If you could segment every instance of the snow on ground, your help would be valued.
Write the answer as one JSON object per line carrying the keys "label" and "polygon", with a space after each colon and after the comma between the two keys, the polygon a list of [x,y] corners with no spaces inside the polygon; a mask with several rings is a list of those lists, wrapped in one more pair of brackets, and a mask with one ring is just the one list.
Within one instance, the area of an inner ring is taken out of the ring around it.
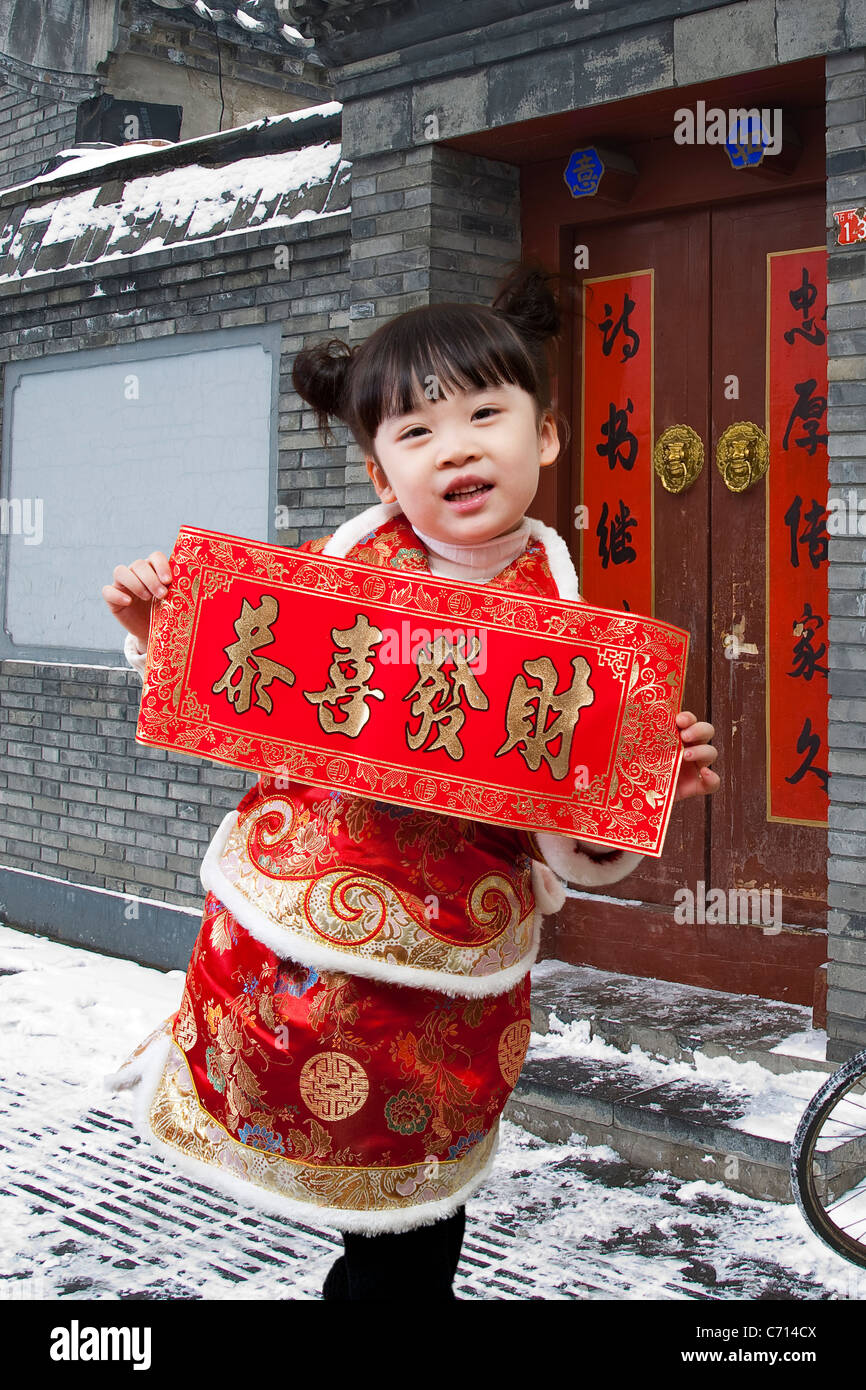
{"label": "snow on ground", "polygon": [[730,1126],[755,1135],[790,1142],[807,1103],[826,1078],[812,1068],[778,1075],[753,1062],[740,1062],[725,1056],[710,1057],[698,1050],[694,1054],[694,1064],[654,1058],[634,1044],[627,1054],[596,1036],[591,1038],[589,1020],[581,1020],[568,1024],[561,1022],[554,1013],[551,1017],[549,1034],[531,1034],[533,1057],[576,1056],[584,1059],[627,1060],[630,1067],[645,1076],[647,1087],[678,1079],[694,1079],[727,1083],[729,1093],[737,1094],[747,1102],[747,1112],[738,1120],[728,1120]]}
{"label": "snow on ground", "polygon": [[104,1098],[103,1075],[114,1070],[149,1032],[180,1005],[185,972],[163,972],[4,927],[0,928],[0,973],[0,986],[0,1075],[7,1080],[16,1077],[50,1079],[57,1084],[51,1098],[65,1114],[73,1114]]}
{"label": "snow on ground", "polygon": [[[38,1297],[122,1299],[127,1297],[318,1299],[322,1278],[340,1249],[337,1232],[251,1215],[170,1171],[129,1129],[130,1097],[107,1097],[101,1082],[181,1001],[183,971],[165,973],[0,926],[0,1076],[11,1099],[3,1121],[5,1153],[0,1163],[0,1289],[32,1285]],[[795,1206],[751,1199],[716,1182],[684,1182],[665,1172],[632,1168],[608,1145],[589,1146],[577,1133],[561,1145],[544,1141],[505,1120],[493,1175],[468,1201],[467,1232],[455,1289],[465,1299],[861,1299],[866,1297],[866,1272],[848,1264],[810,1233]],[[789,1124],[771,1090],[779,1079],[725,1059],[700,1058],[704,1073],[734,1079],[753,1090],[756,1111],[782,1130]],[[532,1037],[532,1055],[624,1055],[589,1037],[588,1023]],[[660,1064],[633,1048],[628,1065],[671,1076],[680,1064]]]}
{"label": "snow on ground", "polygon": [[809,1029],[799,1033],[792,1034],[784,1039],[770,1050],[777,1053],[790,1056],[825,1060],[826,1034],[823,1030]]}

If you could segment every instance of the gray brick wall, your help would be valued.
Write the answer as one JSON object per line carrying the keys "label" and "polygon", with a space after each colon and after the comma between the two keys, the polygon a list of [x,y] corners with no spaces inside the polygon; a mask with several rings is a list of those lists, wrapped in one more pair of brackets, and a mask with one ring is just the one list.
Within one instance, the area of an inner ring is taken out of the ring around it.
{"label": "gray brick wall", "polygon": [[[366,156],[353,161],[350,281],[350,341],[361,341],[384,321],[411,308],[442,300],[491,301],[506,262],[521,254],[519,169],[432,143],[408,150]],[[370,497],[370,483],[359,448],[350,439],[347,453],[346,500],[355,510]]]}
{"label": "gray brick wall", "polygon": [[[829,639],[829,766],[830,772],[828,958],[828,1060],[841,1061],[866,1044],[866,625],[866,540],[860,537],[830,537]],[[845,498],[852,488],[861,499],[866,498],[866,244],[837,247],[834,211],[866,202],[866,51],[862,48],[826,58],[828,211],[828,344],[829,360],[828,423],[830,431],[830,496]]]}
{"label": "gray brick wall", "polygon": [[[593,0],[584,8],[524,0],[517,16],[509,6],[473,25],[472,6],[464,5],[468,34],[456,32],[451,6],[421,7],[416,19],[419,41],[401,48],[400,63],[393,63],[392,42],[326,39],[321,51],[347,66],[335,69],[336,98],[344,103],[344,148],[347,158],[407,147],[421,139],[425,121],[435,113],[442,140],[655,91],[707,82],[746,71],[767,69],[817,55],[840,53],[866,42],[866,7],[861,0],[624,0],[614,4]],[[299,23],[313,34],[352,23],[350,10],[342,21],[337,10],[323,17],[312,4],[315,15]]]}
{"label": "gray brick wall", "polygon": [[[115,670],[13,661],[0,662],[0,853],[3,865],[95,888],[197,908],[204,896],[198,875],[204,847],[226,813],[256,776],[136,744],[133,738],[142,683],[126,664]],[[244,322],[283,323],[279,410],[280,477],[273,505],[288,505],[294,525],[278,533],[287,546],[328,533],[359,507],[345,503],[345,429],[335,427],[336,447],[322,448],[311,412],[292,390],[291,365],[299,347],[318,336],[347,335],[349,316],[349,214],[322,222],[244,233],[224,243],[190,246],[30,278],[25,289],[0,286],[0,363],[174,333],[183,334]],[[117,899],[116,934],[110,914],[98,948],[164,965],[185,966],[190,947],[177,933],[189,932],[189,918],[152,919],[134,935],[124,932],[123,899]],[[80,899],[61,893],[52,900],[42,895],[37,929],[70,940],[88,940]],[[0,880],[0,906],[10,903],[10,880]],[[276,268],[278,247],[288,248],[288,268]],[[365,502],[377,500],[368,481]],[[92,301],[95,281],[105,296]],[[136,291],[119,292],[134,277]],[[125,633],[117,624],[118,654]]]}
{"label": "gray brick wall", "polygon": [[97,79],[82,81],[73,76],[59,84],[57,78],[34,71],[25,74],[19,66],[0,56],[0,188],[27,181],[35,176],[52,155],[74,143],[77,107],[78,103],[101,90]]}

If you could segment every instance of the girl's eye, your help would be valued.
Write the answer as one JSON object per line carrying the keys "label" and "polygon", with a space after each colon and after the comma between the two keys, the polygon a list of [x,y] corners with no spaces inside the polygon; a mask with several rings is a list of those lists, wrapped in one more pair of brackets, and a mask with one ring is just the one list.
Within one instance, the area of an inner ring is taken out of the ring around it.
{"label": "girl's eye", "polygon": [[[404,434],[400,436],[397,442],[402,442],[416,437],[419,431],[424,431],[427,427],[419,426],[415,426],[410,429]],[[500,413],[499,409],[492,406],[478,408],[474,413],[473,419],[482,416],[485,412],[489,412],[495,415]]]}

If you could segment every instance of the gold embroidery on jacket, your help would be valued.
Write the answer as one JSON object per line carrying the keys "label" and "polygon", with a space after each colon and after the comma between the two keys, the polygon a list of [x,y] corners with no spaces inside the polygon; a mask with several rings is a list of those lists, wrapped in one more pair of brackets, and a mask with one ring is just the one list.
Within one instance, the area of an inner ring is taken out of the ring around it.
{"label": "gold embroidery on jacket", "polygon": [[467,887],[465,921],[453,933],[444,922],[428,915],[426,902],[414,894],[402,893],[377,874],[356,867],[295,876],[284,866],[285,877],[277,877],[275,860],[264,873],[260,871],[261,849],[253,863],[248,848],[251,843],[261,846],[264,836],[257,833],[259,817],[267,819],[269,837],[273,840],[283,835],[275,820],[275,798],[269,798],[253,808],[230,830],[221,860],[222,871],[244,897],[261,910],[286,939],[286,951],[290,956],[292,939],[324,944],[348,958],[359,957],[465,977],[493,974],[518,962],[532,949],[534,902],[528,861],[511,876],[499,871],[482,875]]}
{"label": "gold embroidery on jacket", "polygon": [[[148,1115],[155,1138],[184,1155],[213,1167],[226,1175],[246,1180],[269,1194],[323,1207],[349,1211],[388,1211],[452,1197],[484,1169],[496,1148],[498,1123],[476,1144],[458,1158],[396,1166],[381,1165],[361,1166],[360,1157],[344,1150],[328,1161],[331,1139],[315,1120],[309,1121],[311,1137],[305,1145],[299,1130],[292,1133],[295,1152],[290,1156],[244,1144],[231,1135],[200,1104],[185,1056],[173,1042]],[[318,1162],[307,1161],[317,1155]]]}
{"label": "gold embroidery on jacket", "polygon": [[516,1084],[523,1066],[530,1039],[531,1025],[527,1020],[517,1020],[506,1026],[500,1037],[498,1048],[498,1060],[501,1073],[507,1085],[513,1088]]}
{"label": "gold embroidery on jacket", "polygon": [[369,1092],[369,1081],[363,1066],[347,1054],[333,1051],[316,1054],[307,1060],[300,1072],[299,1089],[304,1102],[317,1118],[330,1123],[346,1119],[360,1110],[367,1100]]}
{"label": "gold embroidery on jacket", "polygon": [[365,1061],[370,1061],[373,1051],[384,1045],[386,1040],[383,1035],[375,1048],[369,1047],[354,1029],[363,1011],[375,1006],[364,978],[344,972],[328,971],[319,974],[320,990],[309,1006],[308,1023],[323,1044],[328,1044],[339,1050],[349,1049],[363,1055]]}

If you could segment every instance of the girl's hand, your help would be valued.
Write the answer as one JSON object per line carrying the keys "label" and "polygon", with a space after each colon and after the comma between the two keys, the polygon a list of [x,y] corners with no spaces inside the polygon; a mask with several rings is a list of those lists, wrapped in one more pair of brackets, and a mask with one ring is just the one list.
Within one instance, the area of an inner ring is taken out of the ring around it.
{"label": "girl's hand", "polygon": [[707,795],[717,791],[721,784],[720,777],[708,767],[718,757],[718,750],[709,744],[715,732],[711,723],[697,721],[696,716],[688,711],[680,711],[675,717],[685,749],[674,796],[674,802],[696,795]]}
{"label": "girl's hand", "polygon": [[135,560],[128,566],[118,565],[113,572],[113,584],[104,586],[102,594],[112,613],[124,627],[135,636],[141,649],[147,645],[151,607],[154,597],[163,598],[168,591],[172,576],[169,560],[161,551],[154,551],[148,558]]}

